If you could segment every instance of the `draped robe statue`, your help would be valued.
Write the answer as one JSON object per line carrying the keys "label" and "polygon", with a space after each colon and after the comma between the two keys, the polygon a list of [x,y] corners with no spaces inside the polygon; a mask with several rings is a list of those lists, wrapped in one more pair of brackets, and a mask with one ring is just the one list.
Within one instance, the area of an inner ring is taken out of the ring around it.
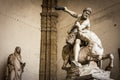
{"label": "draped robe statue", "polygon": [[24,70],[25,64],[26,63],[23,63],[21,55],[21,48],[17,46],[15,49],[14,53],[9,55],[8,57],[6,71],[6,75],[5,80],[22,80],[22,74]]}

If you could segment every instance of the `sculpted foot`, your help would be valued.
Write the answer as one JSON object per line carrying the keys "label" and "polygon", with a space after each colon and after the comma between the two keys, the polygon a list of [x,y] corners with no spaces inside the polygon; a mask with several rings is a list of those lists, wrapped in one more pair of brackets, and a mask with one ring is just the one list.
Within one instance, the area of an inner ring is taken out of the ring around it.
{"label": "sculpted foot", "polygon": [[73,65],[77,67],[82,67],[82,65],[77,61],[72,61]]}

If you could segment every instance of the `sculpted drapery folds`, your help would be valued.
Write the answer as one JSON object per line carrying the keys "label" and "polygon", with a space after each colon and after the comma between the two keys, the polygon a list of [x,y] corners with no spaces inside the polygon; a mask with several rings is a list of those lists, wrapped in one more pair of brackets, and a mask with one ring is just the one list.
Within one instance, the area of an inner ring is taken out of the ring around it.
{"label": "sculpted drapery folds", "polygon": [[23,63],[21,55],[21,48],[17,46],[15,49],[14,53],[10,54],[8,57],[6,71],[6,75],[5,80],[22,80],[22,74],[24,70],[25,64],[26,63]]}

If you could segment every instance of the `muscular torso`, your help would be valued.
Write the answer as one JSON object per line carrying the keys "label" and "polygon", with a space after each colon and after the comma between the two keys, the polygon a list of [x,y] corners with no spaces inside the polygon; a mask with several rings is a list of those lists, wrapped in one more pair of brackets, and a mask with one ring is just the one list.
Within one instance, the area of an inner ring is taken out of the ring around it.
{"label": "muscular torso", "polygon": [[[81,15],[75,22],[73,27],[72,30],[75,34],[76,33],[78,32],[78,29],[76,29],[78,28],[79,28],[79,30],[86,30],[84,29],[90,30],[90,23],[89,19],[83,20],[81,19]],[[76,27],[77,22],[79,22],[80,26],[77,26],[77,27],[77,28]]]}

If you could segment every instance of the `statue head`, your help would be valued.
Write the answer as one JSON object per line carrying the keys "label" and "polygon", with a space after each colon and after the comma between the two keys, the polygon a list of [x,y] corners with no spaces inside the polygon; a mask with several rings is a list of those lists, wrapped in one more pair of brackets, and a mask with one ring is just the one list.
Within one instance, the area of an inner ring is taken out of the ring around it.
{"label": "statue head", "polygon": [[91,15],[92,11],[92,8],[88,7],[89,8],[85,8],[83,11],[83,12],[88,11],[89,11]]}
{"label": "statue head", "polygon": [[15,49],[15,53],[21,54],[19,53],[21,53],[21,49],[18,45]]}
{"label": "statue head", "polygon": [[85,8],[83,11],[82,17],[83,19],[87,19],[90,15],[92,13],[92,9],[88,7],[89,8]]}

